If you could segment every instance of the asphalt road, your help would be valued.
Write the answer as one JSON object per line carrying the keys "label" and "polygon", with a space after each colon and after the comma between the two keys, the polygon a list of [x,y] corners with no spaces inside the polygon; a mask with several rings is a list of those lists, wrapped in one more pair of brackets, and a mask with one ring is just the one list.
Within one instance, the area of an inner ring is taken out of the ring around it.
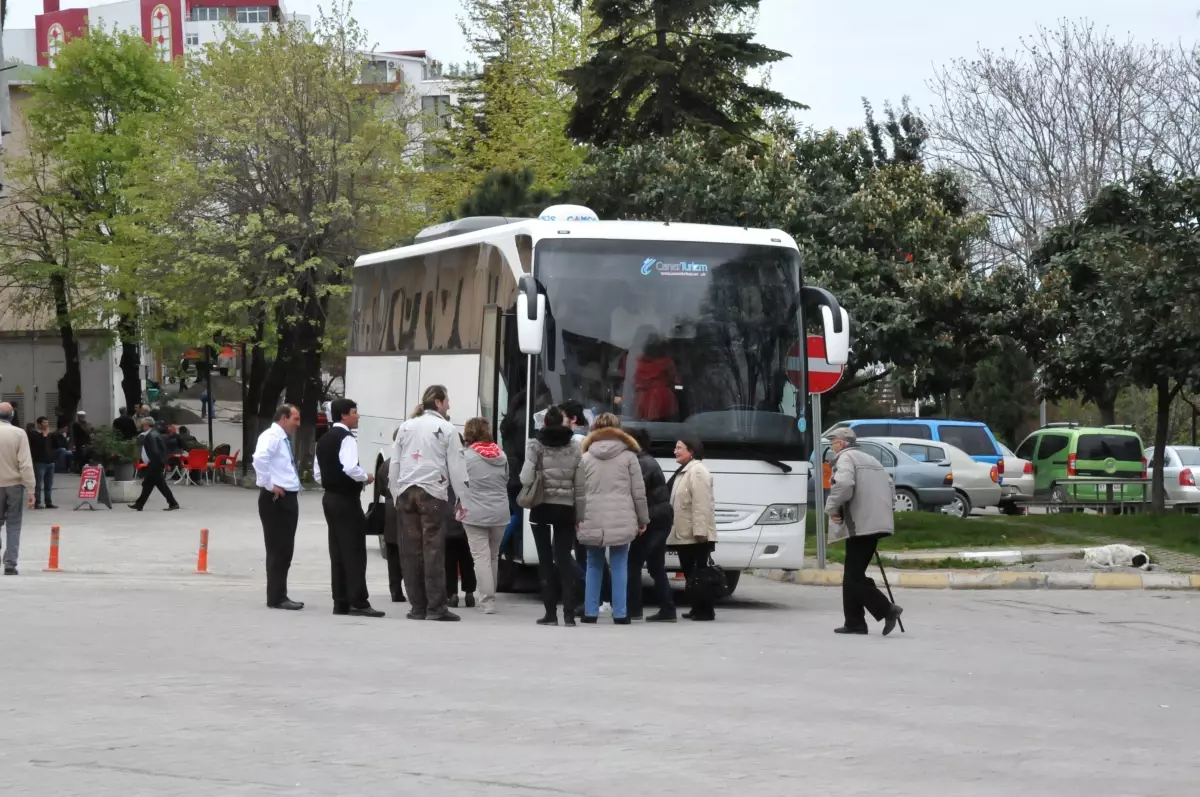
{"label": "asphalt road", "polygon": [[[185,512],[34,513],[27,517],[22,576],[0,579],[0,784],[13,795],[688,795],[832,794],[843,795],[1191,795],[1200,781],[1196,724],[1200,700],[1200,595],[1141,592],[901,592],[908,634],[844,638],[831,634],[840,612],[839,592],[746,579],[712,625],[535,627],[540,607],[531,596],[502,596],[501,613],[450,624],[409,622],[389,603],[387,619],[332,617],[316,495],[306,496],[291,595],[310,604],[302,613],[276,612],[263,607],[260,539],[250,493],[216,487],[181,490]],[[63,525],[62,574],[43,574],[48,523]],[[198,526],[212,527],[211,576],[192,575]],[[372,556],[370,579],[377,595],[386,594],[383,562]]]}

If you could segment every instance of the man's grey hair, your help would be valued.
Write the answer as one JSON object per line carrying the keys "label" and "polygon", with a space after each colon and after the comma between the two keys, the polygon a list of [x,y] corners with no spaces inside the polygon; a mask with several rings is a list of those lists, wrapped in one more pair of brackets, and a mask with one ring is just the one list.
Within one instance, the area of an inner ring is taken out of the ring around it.
{"label": "man's grey hair", "polygon": [[147,426],[154,427],[155,425],[155,421],[152,417],[146,416],[141,419],[140,423],[143,428]]}
{"label": "man's grey hair", "polygon": [[847,443],[855,443],[858,437],[851,427],[841,427],[830,432],[827,436],[830,440],[841,440]]}

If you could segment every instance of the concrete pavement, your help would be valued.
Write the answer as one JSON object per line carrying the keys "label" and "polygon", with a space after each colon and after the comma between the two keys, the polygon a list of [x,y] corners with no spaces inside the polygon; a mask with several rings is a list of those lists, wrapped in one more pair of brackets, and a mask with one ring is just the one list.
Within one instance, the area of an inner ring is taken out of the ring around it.
{"label": "concrete pavement", "polygon": [[[28,513],[21,577],[0,579],[0,675],[0,777],[8,793],[23,795],[708,795],[836,794],[841,795],[1186,795],[1200,782],[1193,721],[1200,706],[1200,594],[1108,592],[958,593],[900,589],[908,634],[846,638],[830,633],[841,611],[838,591],[744,579],[735,599],[711,625],[536,627],[540,606],[531,596],[501,596],[501,613],[488,618],[469,611],[459,624],[413,623],[376,598],[390,616],[376,621],[331,616],[318,495],[305,495],[291,593],[310,605],[300,613],[263,608],[261,537],[253,511],[254,493],[228,487],[179,490],[185,510],[105,513]],[[63,528],[62,566],[75,573],[42,574],[48,536],[36,530],[54,515]],[[211,528],[210,577],[192,575],[199,527]],[[373,555],[369,582],[376,596],[386,594],[384,563]]]}

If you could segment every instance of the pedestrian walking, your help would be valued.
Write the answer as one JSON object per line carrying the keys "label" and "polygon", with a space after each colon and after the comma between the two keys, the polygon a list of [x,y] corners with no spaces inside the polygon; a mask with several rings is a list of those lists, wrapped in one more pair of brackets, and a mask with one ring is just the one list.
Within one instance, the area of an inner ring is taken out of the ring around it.
{"label": "pedestrian walking", "polygon": [[393,446],[389,476],[390,488],[402,515],[401,558],[411,609],[406,616],[413,620],[456,621],[461,618],[447,609],[445,561],[445,517],[448,510],[449,460],[457,455],[461,447],[459,435],[448,419],[450,403],[446,387],[433,384],[424,391],[421,404],[401,427]]}
{"label": "pedestrian walking", "polygon": [[48,419],[44,416],[38,418],[33,430],[28,435],[35,476],[34,509],[55,509],[52,498],[57,455],[54,438]]}
{"label": "pedestrian walking", "polygon": [[366,472],[360,464],[357,443],[354,433],[360,422],[356,403],[345,397],[331,401],[331,418],[333,425],[317,444],[313,478],[324,487],[322,505],[328,529],[328,545],[331,568],[331,587],[334,614],[379,618],[385,613],[371,607],[366,580],[367,561],[366,542],[366,518],[361,505],[361,496],[364,486],[374,481],[374,474]]}
{"label": "pedestrian walking", "polygon": [[446,551],[444,559],[447,605],[452,608],[457,608],[460,603],[459,593],[460,581],[466,608],[475,608],[477,604],[475,594],[478,585],[472,557],[464,525],[456,516],[455,511],[458,500],[452,479],[447,491],[446,512],[443,519]]}
{"label": "pedestrian walking", "polygon": [[634,619],[641,619],[643,615],[642,571],[644,566],[652,577],[659,609],[657,613],[646,619],[647,622],[676,622],[676,613],[672,590],[665,566],[666,543],[672,529],[673,517],[670,492],[662,469],[650,452],[651,438],[646,428],[639,428],[630,433],[640,447],[637,457],[645,489],[650,521],[646,531],[631,542],[628,572],[628,615]]}
{"label": "pedestrian walking", "polygon": [[154,418],[145,417],[140,421],[144,431],[140,439],[141,457],[145,467],[143,471],[143,487],[138,499],[129,508],[141,512],[156,487],[169,504],[163,511],[174,511],[180,509],[166,480],[166,467],[169,456],[169,450],[165,439],[160,431],[156,428]]}
{"label": "pedestrian walking", "polygon": [[14,413],[13,406],[7,402],[0,402],[0,524],[5,528],[5,543],[3,547],[4,575],[18,575],[18,565],[23,514],[25,508],[34,506],[36,485],[34,467],[30,451],[29,438],[25,430],[13,425]]}
{"label": "pedestrian walking", "polygon": [[484,614],[495,614],[500,546],[509,520],[508,493],[508,464],[506,455],[492,438],[489,422],[483,418],[472,418],[464,425],[464,441],[466,445],[451,463],[450,473],[457,499],[455,516],[463,525],[472,558],[480,595],[480,607]]}
{"label": "pedestrian walking", "polygon": [[388,485],[388,472],[390,464],[380,453],[375,473],[374,488],[374,502],[379,504],[379,499],[383,497],[385,557],[387,564],[390,596],[393,603],[405,602],[403,587],[403,574],[400,556],[399,539],[400,515]]}
{"label": "pedestrian walking", "polygon": [[579,540],[587,549],[587,563],[583,622],[597,623],[606,552],[611,566],[613,619],[615,624],[626,625],[631,622],[627,610],[629,544],[640,534],[644,533],[650,520],[644,483],[637,457],[640,447],[634,439],[620,429],[620,418],[610,413],[605,413],[596,418],[592,430],[582,445],[582,456],[575,477],[576,508]]}
{"label": "pedestrian walking", "polygon": [[883,634],[888,636],[894,629],[904,609],[889,600],[866,574],[880,538],[894,534],[894,488],[891,478],[878,461],[858,446],[856,433],[851,428],[839,428],[829,434],[830,448],[835,456],[830,491],[824,507],[830,521],[828,543],[845,541],[846,547],[842,589],[844,625],[835,629],[838,634],[868,634],[865,612],[870,612],[876,621],[884,623]]}
{"label": "pedestrian walking", "polygon": [[527,445],[520,480],[523,486],[532,487],[537,479],[542,480],[541,501],[530,509],[530,520],[538,557],[541,592],[545,613],[536,623],[543,625],[557,625],[557,606],[560,599],[564,608],[564,624],[574,626],[578,606],[582,604],[583,570],[573,555],[576,543],[575,477],[581,457],[580,441],[576,440],[559,407],[550,407],[544,416],[544,425]]}
{"label": "pedestrian walking", "polygon": [[287,587],[287,579],[293,555],[296,530],[298,522],[298,497],[300,482],[290,438],[300,425],[299,411],[292,405],[284,404],[275,411],[273,425],[259,435],[252,461],[259,490],[258,511],[263,528],[266,557],[266,603],[269,608],[288,610],[301,610],[305,604],[290,599]]}
{"label": "pedestrian walking", "polygon": [[711,621],[716,619],[712,596],[698,587],[696,577],[699,571],[708,564],[717,540],[712,476],[703,462],[703,447],[696,439],[681,439],[675,445],[675,459],[681,466],[672,477],[670,487],[673,512],[672,530],[666,544],[677,553],[688,588],[691,609],[683,618],[695,621]]}

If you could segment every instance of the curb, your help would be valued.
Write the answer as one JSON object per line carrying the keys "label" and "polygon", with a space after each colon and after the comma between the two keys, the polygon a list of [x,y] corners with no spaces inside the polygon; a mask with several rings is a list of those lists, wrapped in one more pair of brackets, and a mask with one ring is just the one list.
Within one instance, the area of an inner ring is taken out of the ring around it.
{"label": "curb", "polygon": [[[1104,572],[1088,573],[1037,572],[992,570],[933,571],[913,572],[889,569],[888,576],[892,586],[898,588],[968,590],[1009,589],[1181,590],[1200,590],[1200,574],[1156,573],[1133,574]],[[843,570],[804,569],[799,571],[767,570],[751,571],[756,576],[779,582],[813,586],[841,586],[843,578]]]}

